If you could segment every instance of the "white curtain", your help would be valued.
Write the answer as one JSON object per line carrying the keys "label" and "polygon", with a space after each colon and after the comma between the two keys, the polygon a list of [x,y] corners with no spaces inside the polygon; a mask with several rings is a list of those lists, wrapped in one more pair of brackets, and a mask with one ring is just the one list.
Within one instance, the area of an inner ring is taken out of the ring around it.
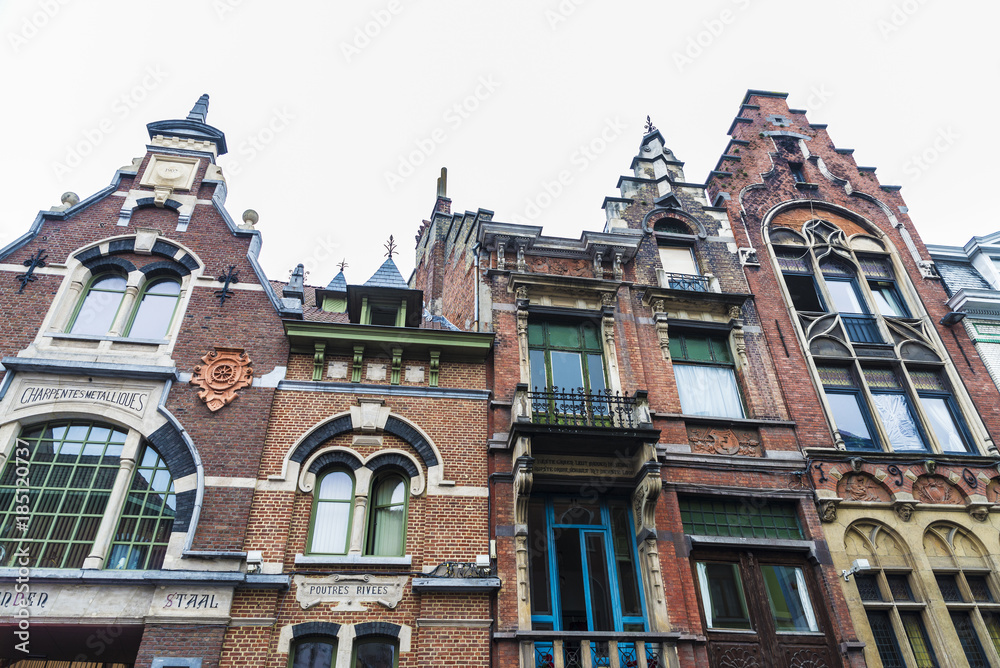
{"label": "white curtain", "polygon": [[926,447],[922,440],[915,424],[905,395],[899,394],[873,394],[873,400],[888,435],[890,443],[895,451],[925,451]]}
{"label": "white curtain", "polygon": [[968,452],[956,424],[944,398],[934,397],[921,397],[921,404],[931,423],[935,434],[941,445],[942,450],[948,452]]}
{"label": "white curtain", "polygon": [[714,628],[713,619],[713,607],[709,587],[706,564],[702,562],[697,562],[697,569],[702,600],[705,611],[707,628]]}
{"label": "white curtain", "polygon": [[728,367],[721,367],[681,364],[674,364],[673,367],[683,414],[721,417],[744,418],[744,413],[733,370]]}

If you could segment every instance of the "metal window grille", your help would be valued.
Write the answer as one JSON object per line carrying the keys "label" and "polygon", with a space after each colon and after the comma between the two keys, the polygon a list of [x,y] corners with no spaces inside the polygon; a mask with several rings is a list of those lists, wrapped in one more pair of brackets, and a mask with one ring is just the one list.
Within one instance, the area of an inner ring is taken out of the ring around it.
{"label": "metal window grille", "polygon": [[172,477],[164,461],[154,449],[147,446],[134,475],[118,525],[107,564],[107,568],[118,569],[157,569],[162,566],[176,513],[176,496]]}
{"label": "metal window grille", "polygon": [[887,575],[886,577],[890,592],[894,601],[914,601],[913,596],[908,581],[908,576],[903,574],[898,575]]}
{"label": "metal window grille", "polygon": [[855,574],[855,581],[862,601],[883,601],[883,597],[879,588],[876,576],[872,575],[865,575]]}

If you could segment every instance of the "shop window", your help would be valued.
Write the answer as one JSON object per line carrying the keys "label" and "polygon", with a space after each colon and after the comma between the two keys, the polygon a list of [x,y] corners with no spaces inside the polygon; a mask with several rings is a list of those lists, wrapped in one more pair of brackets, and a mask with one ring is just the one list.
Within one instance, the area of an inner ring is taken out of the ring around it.
{"label": "shop window", "polygon": [[172,278],[166,278],[147,282],[142,291],[125,333],[128,338],[149,339],[165,339],[176,311],[181,289],[180,281]]}
{"label": "shop window", "polygon": [[354,507],[354,479],[350,473],[343,470],[335,469],[323,473],[317,481],[315,490],[310,535],[309,552],[313,554],[346,554],[348,550]]}
{"label": "shop window", "polygon": [[[61,421],[28,427],[22,432],[0,480],[0,545],[4,566],[15,565],[18,549],[27,550],[31,567],[80,568],[93,549],[101,521],[114,521],[117,528],[109,545],[96,546],[100,551],[107,550],[106,568],[155,569],[161,568],[176,512],[176,497],[171,476],[159,454],[149,445],[140,446],[139,464],[127,488],[115,489],[127,436],[127,431],[105,424],[81,421]],[[30,475],[30,487],[26,493],[18,483],[19,467]],[[125,499],[121,507],[108,504],[113,497]],[[18,459],[27,460],[27,466],[19,465]],[[26,531],[21,518],[28,517]],[[22,512],[26,501],[28,513]]]}
{"label": "shop window", "polygon": [[335,638],[317,637],[306,637],[295,642],[291,650],[289,660],[289,668],[334,668],[337,656],[337,642]]}
{"label": "shop window", "polygon": [[528,516],[529,544],[529,571],[533,628],[537,630],[642,632],[646,630],[643,596],[637,566],[637,552],[628,504],[624,500],[610,499],[595,501],[572,498],[531,498]]}
{"label": "shop window", "polygon": [[532,388],[536,391],[551,389],[558,391],[581,391],[594,394],[604,392],[606,388],[604,363],[600,329],[596,322],[574,322],[529,322],[528,332],[530,375]]}
{"label": "shop window", "polygon": [[398,664],[398,652],[396,643],[385,639],[367,639],[356,642],[353,648],[353,654],[351,664],[352,668],[396,668]]}
{"label": "shop window", "polygon": [[176,512],[176,498],[173,479],[165,463],[155,450],[147,446],[137,466],[116,530],[106,568],[137,570],[159,568],[163,563]]}
{"label": "shop window", "polygon": [[689,333],[676,333],[670,337],[670,351],[673,362],[673,369],[683,414],[719,417],[741,418],[745,416],[742,399],[736,380],[735,369],[727,338],[720,335]]}
{"label": "shop window", "polygon": [[92,277],[74,312],[68,331],[73,334],[106,335],[111,329],[118,313],[126,290],[127,282],[125,277],[116,273],[103,273]]}
{"label": "shop window", "polygon": [[405,549],[406,524],[408,500],[408,481],[397,472],[384,475],[376,476],[372,484],[372,492],[370,497],[369,530],[367,554],[385,556],[403,556]]}

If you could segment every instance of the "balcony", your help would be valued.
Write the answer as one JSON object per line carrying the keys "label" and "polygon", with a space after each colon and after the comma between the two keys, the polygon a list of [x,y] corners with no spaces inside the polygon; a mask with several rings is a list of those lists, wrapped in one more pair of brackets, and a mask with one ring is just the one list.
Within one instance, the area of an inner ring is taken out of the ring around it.
{"label": "balcony", "polygon": [[841,318],[848,337],[851,342],[856,343],[883,344],[885,342],[879,330],[876,318],[868,315],[864,315],[846,314],[842,313]]}
{"label": "balcony", "polygon": [[516,389],[512,421],[517,422],[553,426],[635,429],[649,426],[651,421],[646,391],[637,391],[632,397],[608,390],[589,392],[582,388],[553,388],[529,390],[527,385],[519,384]]}
{"label": "balcony", "polygon": [[657,270],[657,274],[660,287],[673,290],[679,290],[697,292],[718,292],[718,289],[713,287],[713,277],[709,275],[704,276],[669,272],[661,270]]}
{"label": "balcony", "polygon": [[611,632],[532,632],[533,640],[522,640],[522,668],[667,668],[662,639],[657,634],[641,633],[632,634]]}

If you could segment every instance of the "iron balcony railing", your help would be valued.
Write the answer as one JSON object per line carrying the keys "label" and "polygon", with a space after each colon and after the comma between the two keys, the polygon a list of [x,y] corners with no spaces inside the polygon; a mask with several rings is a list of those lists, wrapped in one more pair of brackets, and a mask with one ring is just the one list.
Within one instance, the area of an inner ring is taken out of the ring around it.
{"label": "iron balcony railing", "polygon": [[[541,639],[523,643],[530,646],[530,651],[526,651],[522,654],[533,659],[526,662],[525,668],[666,668],[662,643],[624,637],[614,633],[572,634],[556,634],[550,639]],[[588,636],[583,638],[573,637],[557,637],[561,635]]]}
{"label": "iron balcony railing", "polygon": [[678,290],[682,290],[700,292],[710,292],[710,278],[706,276],[675,273],[663,271],[661,274],[661,287]]}
{"label": "iron balcony railing", "polygon": [[845,328],[849,340],[855,343],[867,343],[880,344],[885,342],[879,330],[876,318],[869,315],[842,314],[840,316]]}
{"label": "iron balcony railing", "polygon": [[583,388],[554,388],[542,389],[537,387],[527,393],[531,408],[530,422],[538,424],[570,426],[636,428],[640,420],[636,416],[637,399],[608,390],[589,392]]}
{"label": "iron balcony railing", "polygon": [[422,577],[453,578],[465,579],[488,578],[493,578],[497,577],[497,570],[495,564],[481,564],[474,562],[449,562],[440,563],[433,571]]}

